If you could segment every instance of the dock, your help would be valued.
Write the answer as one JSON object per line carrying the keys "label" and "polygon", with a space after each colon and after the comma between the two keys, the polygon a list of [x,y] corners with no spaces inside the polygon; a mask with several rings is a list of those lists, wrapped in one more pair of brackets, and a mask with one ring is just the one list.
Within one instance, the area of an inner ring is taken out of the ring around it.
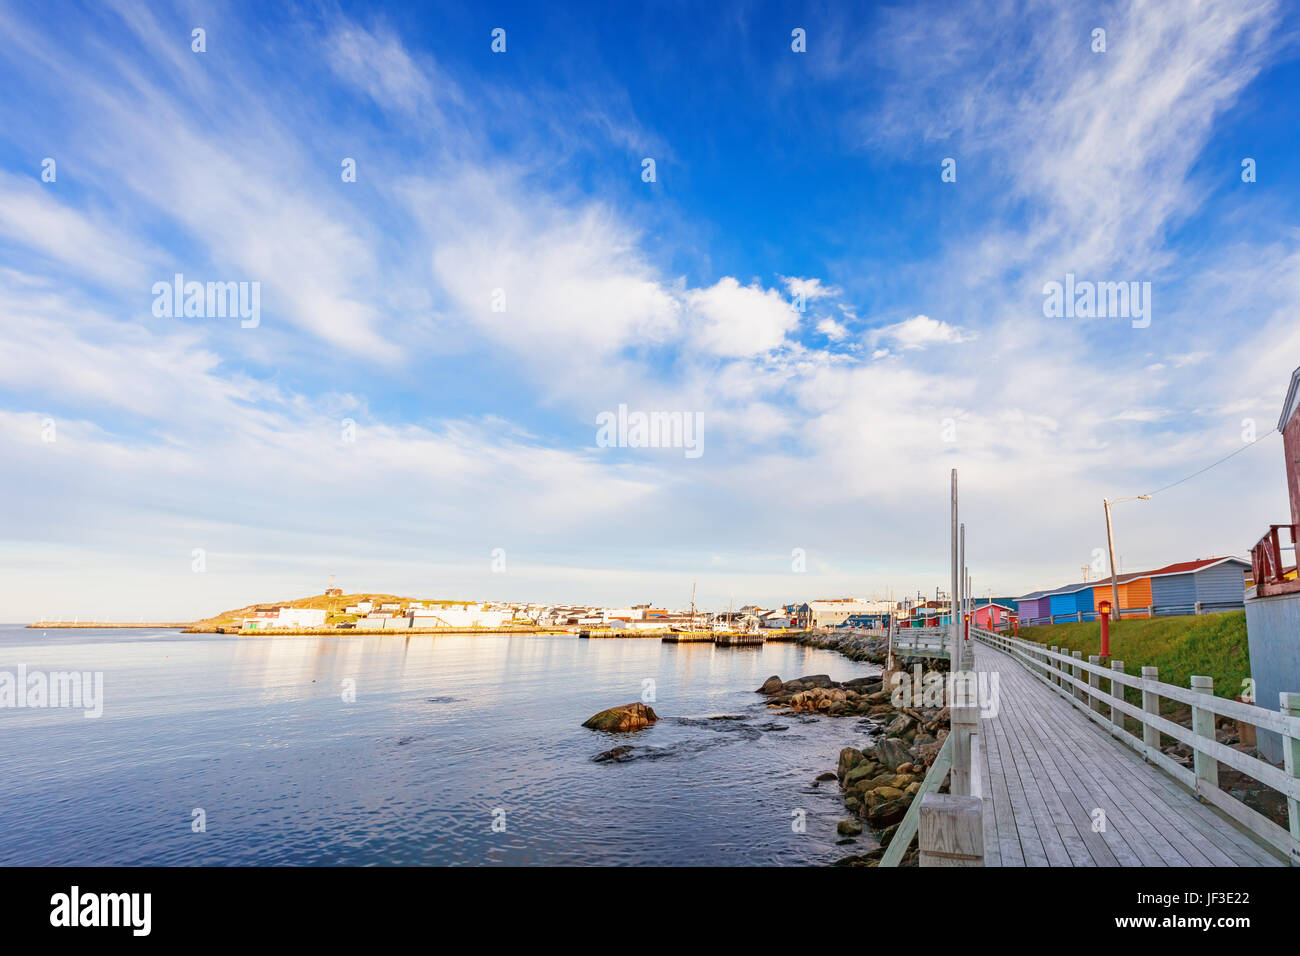
{"label": "dock", "polygon": [[[1300,747],[1300,694],[1284,694],[1280,710],[1215,696],[1208,678],[1193,677],[1191,689],[1160,682],[1155,668],[1143,666],[1141,678],[1124,673],[1124,662],[1090,658],[973,627],[959,644],[961,670],[974,677],[983,700],[952,705],[952,730],[880,864],[895,867],[916,835],[923,866],[1271,866],[1300,865],[1300,770],[1277,767],[1216,739],[1215,717],[1227,717],[1282,734],[1289,747]],[[1282,826],[1219,787],[1219,764],[1230,766],[1281,792],[1288,800],[1289,826]],[[1171,699],[1193,707],[1193,727],[1188,728],[1161,715],[1160,700]],[[1183,766],[1160,748],[1162,734],[1192,749],[1192,767]],[[937,657],[951,657],[947,649],[924,648]],[[950,774],[950,794],[936,792]]]}
{"label": "dock", "polygon": [[719,633],[716,637],[714,643],[719,646],[762,646],[766,639],[763,634],[743,633]]}

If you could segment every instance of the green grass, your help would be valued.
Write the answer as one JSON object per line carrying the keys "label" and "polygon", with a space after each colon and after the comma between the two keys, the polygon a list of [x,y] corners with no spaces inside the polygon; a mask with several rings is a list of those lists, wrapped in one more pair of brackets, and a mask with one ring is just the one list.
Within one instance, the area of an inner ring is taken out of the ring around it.
{"label": "green grass", "polygon": [[[1139,677],[1142,665],[1158,667],[1158,681],[1188,688],[1192,675],[1212,676],[1216,696],[1231,698],[1243,692],[1243,680],[1250,677],[1246,623],[1244,610],[1226,613],[1125,620],[1111,625],[1110,640],[1111,659],[1123,660],[1125,673]],[[1081,651],[1083,658],[1100,653],[1100,624],[1096,622],[1068,623],[1020,628],[1020,637],[1037,643]]]}

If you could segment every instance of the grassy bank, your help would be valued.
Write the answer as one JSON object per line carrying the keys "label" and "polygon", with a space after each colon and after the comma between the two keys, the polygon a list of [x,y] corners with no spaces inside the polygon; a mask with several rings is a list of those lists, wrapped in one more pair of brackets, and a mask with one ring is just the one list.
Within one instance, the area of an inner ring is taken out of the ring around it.
{"label": "grassy bank", "polygon": [[[1110,642],[1111,658],[1124,661],[1126,673],[1139,676],[1142,665],[1158,667],[1160,681],[1187,688],[1191,675],[1207,675],[1213,677],[1216,696],[1233,697],[1242,692],[1244,679],[1251,677],[1244,610],[1217,614],[1125,620],[1111,625]],[[1020,628],[1020,638],[1081,651],[1084,658],[1100,652],[1100,624],[1096,622],[1068,623]]]}

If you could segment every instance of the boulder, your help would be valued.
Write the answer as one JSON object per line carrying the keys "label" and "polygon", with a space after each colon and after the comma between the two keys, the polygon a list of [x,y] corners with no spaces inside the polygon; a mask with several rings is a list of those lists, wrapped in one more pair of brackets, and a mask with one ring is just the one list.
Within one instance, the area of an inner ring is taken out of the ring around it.
{"label": "boulder", "polygon": [[657,721],[658,717],[651,708],[640,702],[636,702],[602,711],[585,721],[582,726],[587,728],[608,731],[628,731],[641,729]]}
{"label": "boulder", "polygon": [[893,738],[886,737],[879,740],[873,749],[873,756],[883,766],[891,770],[896,770],[902,764],[912,762],[913,758],[905,744]]}
{"label": "boulder", "polygon": [[783,688],[783,683],[778,675],[774,675],[765,680],[757,692],[763,694],[770,696],[780,693]]}
{"label": "boulder", "polygon": [[812,688],[820,688],[824,689],[838,686],[828,675],[822,674],[820,675],[807,675],[788,682],[785,686],[787,690],[804,690]]}
{"label": "boulder", "polygon": [[839,756],[838,767],[839,775],[842,776],[864,759],[864,755],[862,751],[856,748],[846,747],[841,750]]}
{"label": "boulder", "polygon": [[837,832],[842,836],[856,836],[862,833],[862,827],[861,823],[854,819],[847,819],[837,822]]}
{"label": "boulder", "polygon": [[892,800],[876,806],[869,811],[867,818],[874,829],[881,830],[900,822],[906,814],[908,803],[904,800]]}

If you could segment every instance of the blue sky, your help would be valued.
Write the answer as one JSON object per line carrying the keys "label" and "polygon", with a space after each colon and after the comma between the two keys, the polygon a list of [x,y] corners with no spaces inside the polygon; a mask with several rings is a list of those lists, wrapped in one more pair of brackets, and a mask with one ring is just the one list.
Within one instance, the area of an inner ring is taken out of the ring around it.
{"label": "blue sky", "polygon": [[[1231,452],[1272,427],[1300,350],[1300,113],[1295,6],[1277,3],[770,5],[294,5],[0,4],[0,450],[6,616],[175,617],[317,591],[332,571],[346,588],[450,597],[682,605],[696,580],[705,605],[924,590],[945,582],[948,469],[959,468],[976,590],[1012,594],[1077,579],[1105,543],[1100,498],[1153,491]],[[1120,565],[1130,569],[1246,550],[1288,507],[1276,435],[1190,482],[1116,511]],[[260,282],[261,323],[153,316],[153,284],[180,271],[190,280]],[[1043,286],[1068,274],[1098,282],[1151,282],[1151,320],[1044,317]],[[596,417],[619,406],[700,416],[704,451],[598,447]],[[506,52],[491,52],[492,29],[506,30]],[[790,49],[793,29],[806,30],[807,53]],[[1258,181],[1242,182],[1242,159],[1255,160]],[[341,179],[343,159],[356,160],[357,182]],[[206,51],[191,50],[193,28],[206,30]]]}

